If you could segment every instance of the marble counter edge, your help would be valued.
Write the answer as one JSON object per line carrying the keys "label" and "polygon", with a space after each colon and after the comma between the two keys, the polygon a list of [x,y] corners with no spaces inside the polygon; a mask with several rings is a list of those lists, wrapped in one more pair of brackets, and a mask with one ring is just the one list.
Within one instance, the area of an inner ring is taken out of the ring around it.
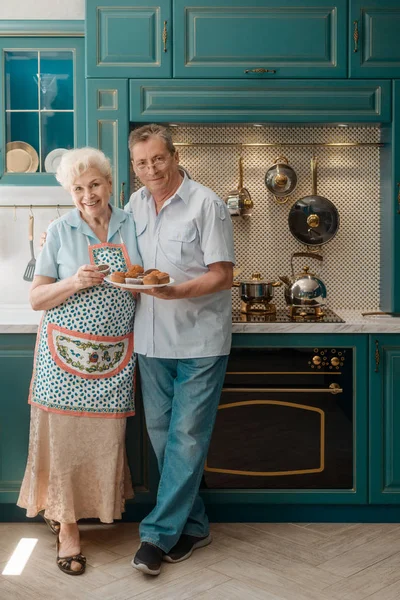
{"label": "marble counter edge", "polygon": [[[270,334],[274,333],[301,334],[334,333],[350,334],[359,333],[369,334],[390,333],[400,333],[400,318],[392,317],[362,317],[360,311],[354,310],[338,310],[334,311],[346,322],[340,323],[235,323],[231,327],[234,334],[247,333]],[[0,334],[36,334],[42,313],[33,311],[26,305],[16,306],[6,305],[0,308]]]}

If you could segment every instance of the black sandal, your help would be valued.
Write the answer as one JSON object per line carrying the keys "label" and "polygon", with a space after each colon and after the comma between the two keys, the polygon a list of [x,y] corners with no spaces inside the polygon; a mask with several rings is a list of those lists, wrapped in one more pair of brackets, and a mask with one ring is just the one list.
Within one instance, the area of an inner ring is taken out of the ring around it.
{"label": "black sandal", "polygon": [[45,517],[44,514],[44,510],[38,513],[44,520],[53,534],[58,535],[60,531],[60,524],[59,522]]}
{"label": "black sandal", "polygon": [[[59,536],[57,536],[56,545],[56,549],[57,557],[56,559],[57,565],[61,571],[69,575],[75,576],[80,575],[84,573],[86,568],[86,557],[80,553],[76,555],[67,557],[59,557]],[[74,561],[78,563],[83,567],[78,571],[74,571],[71,567],[71,563]]]}

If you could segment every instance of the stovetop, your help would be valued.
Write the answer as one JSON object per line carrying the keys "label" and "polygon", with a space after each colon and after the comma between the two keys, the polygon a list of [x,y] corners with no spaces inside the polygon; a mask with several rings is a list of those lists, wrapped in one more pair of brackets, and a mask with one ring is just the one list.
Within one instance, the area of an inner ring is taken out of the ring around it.
{"label": "stovetop", "polygon": [[301,317],[291,318],[288,313],[288,309],[277,309],[276,314],[249,314],[241,313],[240,310],[234,310],[232,314],[232,323],[241,323],[245,322],[252,323],[267,323],[271,322],[282,323],[344,323],[345,321],[329,308],[324,308],[324,312],[323,316],[317,316],[312,312],[308,312],[306,316]]}

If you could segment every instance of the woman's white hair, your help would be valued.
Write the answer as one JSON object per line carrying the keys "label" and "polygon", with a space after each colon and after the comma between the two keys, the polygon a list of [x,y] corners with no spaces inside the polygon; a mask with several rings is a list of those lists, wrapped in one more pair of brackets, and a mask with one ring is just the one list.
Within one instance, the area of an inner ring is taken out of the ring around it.
{"label": "woman's white hair", "polygon": [[70,191],[75,180],[84,172],[91,168],[96,168],[106,179],[111,179],[112,173],[111,165],[109,160],[102,151],[91,147],[84,147],[70,150],[63,154],[56,172],[56,178],[63,188]]}

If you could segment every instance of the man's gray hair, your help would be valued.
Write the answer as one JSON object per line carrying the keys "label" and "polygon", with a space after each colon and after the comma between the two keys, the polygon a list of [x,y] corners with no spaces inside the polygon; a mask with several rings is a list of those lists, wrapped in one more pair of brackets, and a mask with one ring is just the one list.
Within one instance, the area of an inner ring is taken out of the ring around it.
{"label": "man's gray hair", "polygon": [[102,176],[108,179],[112,179],[112,171],[110,162],[103,152],[97,149],[89,147],[80,148],[69,150],[63,154],[59,165],[56,172],[56,178],[63,188],[70,191],[75,180],[84,172],[91,168],[95,168],[100,172]]}
{"label": "man's gray hair", "polygon": [[157,137],[161,138],[164,142],[168,151],[172,156],[176,150],[173,143],[171,134],[169,130],[165,127],[161,125],[155,124],[148,124],[135,129],[130,133],[128,143],[130,154],[132,155],[133,148],[137,143],[146,141],[152,137]]}

